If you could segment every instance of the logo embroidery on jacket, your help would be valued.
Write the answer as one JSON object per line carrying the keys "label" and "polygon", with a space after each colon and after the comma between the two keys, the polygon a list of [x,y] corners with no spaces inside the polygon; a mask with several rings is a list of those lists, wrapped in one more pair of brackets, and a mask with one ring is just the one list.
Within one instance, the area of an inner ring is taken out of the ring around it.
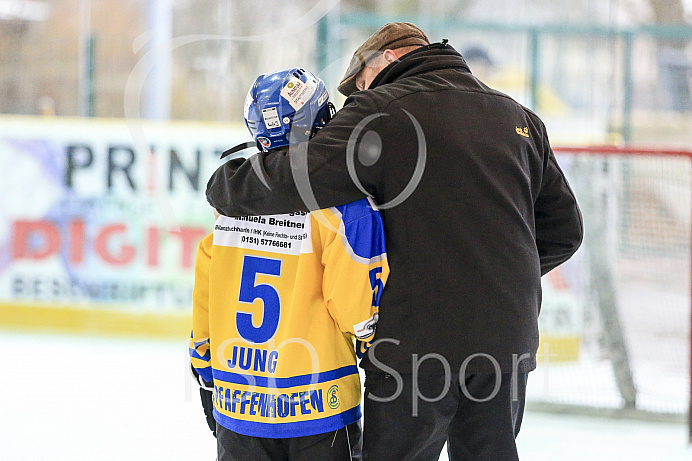
{"label": "logo embroidery on jacket", "polygon": [[517,134],[528,138],[529,136],[528,131],[528,127],[524,127],[523,129],[518,127],[515,128]]}

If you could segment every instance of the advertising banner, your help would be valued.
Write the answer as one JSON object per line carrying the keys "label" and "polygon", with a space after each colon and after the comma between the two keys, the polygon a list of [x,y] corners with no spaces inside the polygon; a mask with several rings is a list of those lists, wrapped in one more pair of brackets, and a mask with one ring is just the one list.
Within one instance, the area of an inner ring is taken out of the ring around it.
{"label": "advertising banner", "polygon": [[241,125],[17,117],[0,117],[0,248],[0,303],[27,303],[58,307],[108,307],[133,311],[164,313],[190,309],[196,248],[200,239],[212,230],[214,219],[212,211],[205,198],[206,183],[210,175],[221,163],[220,154],[228,148],[249,139],[246,129]]}

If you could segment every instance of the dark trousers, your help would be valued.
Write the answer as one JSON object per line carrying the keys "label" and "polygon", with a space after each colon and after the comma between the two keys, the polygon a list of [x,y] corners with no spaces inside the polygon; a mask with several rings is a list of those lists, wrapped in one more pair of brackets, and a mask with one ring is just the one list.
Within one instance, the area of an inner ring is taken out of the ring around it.
{"label": "dark trousers", "polygon": [[361,461],[362,433],[359,421],[338,430],[316,435],[290,438],[266,438],[249,436],[236,433],[217,424],[217,443],[218,461],[352,461]]}
{"label": "dark trousers", "polygon": [[445,375],[419,375],[416,389],[412,382],[412,374],[402,374],[403,388],[398,397],[388,402],[374,401],[394,396],[397,392],[398,386],[395,377],[380,371],[366,371],[364,406],[363,459],[370,461],[437,461],[444,445],[447,441],[449,461],[519,461],[515,439],[520,429],[524,408],[527,373],[517,373],[514,381],[511,374],[497,375],[498,383],[495,374],[479,374],[467,375],[462,388],[457,375],[445,393]]}

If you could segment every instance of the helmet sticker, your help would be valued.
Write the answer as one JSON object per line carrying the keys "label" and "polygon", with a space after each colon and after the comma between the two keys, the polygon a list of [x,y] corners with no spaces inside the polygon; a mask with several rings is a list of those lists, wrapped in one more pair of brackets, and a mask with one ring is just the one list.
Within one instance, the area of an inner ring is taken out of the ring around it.
{"label": "helmet sticker", "polygon": [[276,107],[272,107],[270,108],[262,109],[262,113],[265,125],[267,129],[281,128],[281,123],[278,115]]}
{"label": "helmet sticker", "polygon": [[327,101],[329,95],[328,94],[327,90],[325,88],[325,90],[319,98],[318,101],[318,106],[322,107],[321,106]]}
{"label": "helmet sticker", "polygon": [[271,145],[271,140],[265,137],[258,137],[257,140],[264,148],[269,148]]}
{"label": "helmet sticker", "polygon": [[294,76],[292,76],[288,83],[281,90],[280,95],[285,98],[292,107],[297,110],[303,107],[305,103],[309,101],[312,96],[317,89],[317,85],[309,81],[307,82],[303,82]]}

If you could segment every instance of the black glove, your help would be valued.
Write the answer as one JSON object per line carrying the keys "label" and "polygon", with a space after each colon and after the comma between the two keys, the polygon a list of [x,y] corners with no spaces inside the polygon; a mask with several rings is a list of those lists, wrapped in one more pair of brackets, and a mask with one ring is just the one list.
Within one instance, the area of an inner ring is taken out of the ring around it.
{"label": "black glove", "polygon": [[214,390],[213,382],[207,382],[201,377],[193,366],[190,366],[193,376],[200,386],[200,397],[207,423],[215,438],[216,436],[216,422],[213,415],[213,388]]}
{"label": "black glove", "polygon": [[201,400],[205,415],[207,423],[215,438],[216,436],[216,422],[213,415],[213,407],[212,391],[204,388],[200,386],[200,394]]}

